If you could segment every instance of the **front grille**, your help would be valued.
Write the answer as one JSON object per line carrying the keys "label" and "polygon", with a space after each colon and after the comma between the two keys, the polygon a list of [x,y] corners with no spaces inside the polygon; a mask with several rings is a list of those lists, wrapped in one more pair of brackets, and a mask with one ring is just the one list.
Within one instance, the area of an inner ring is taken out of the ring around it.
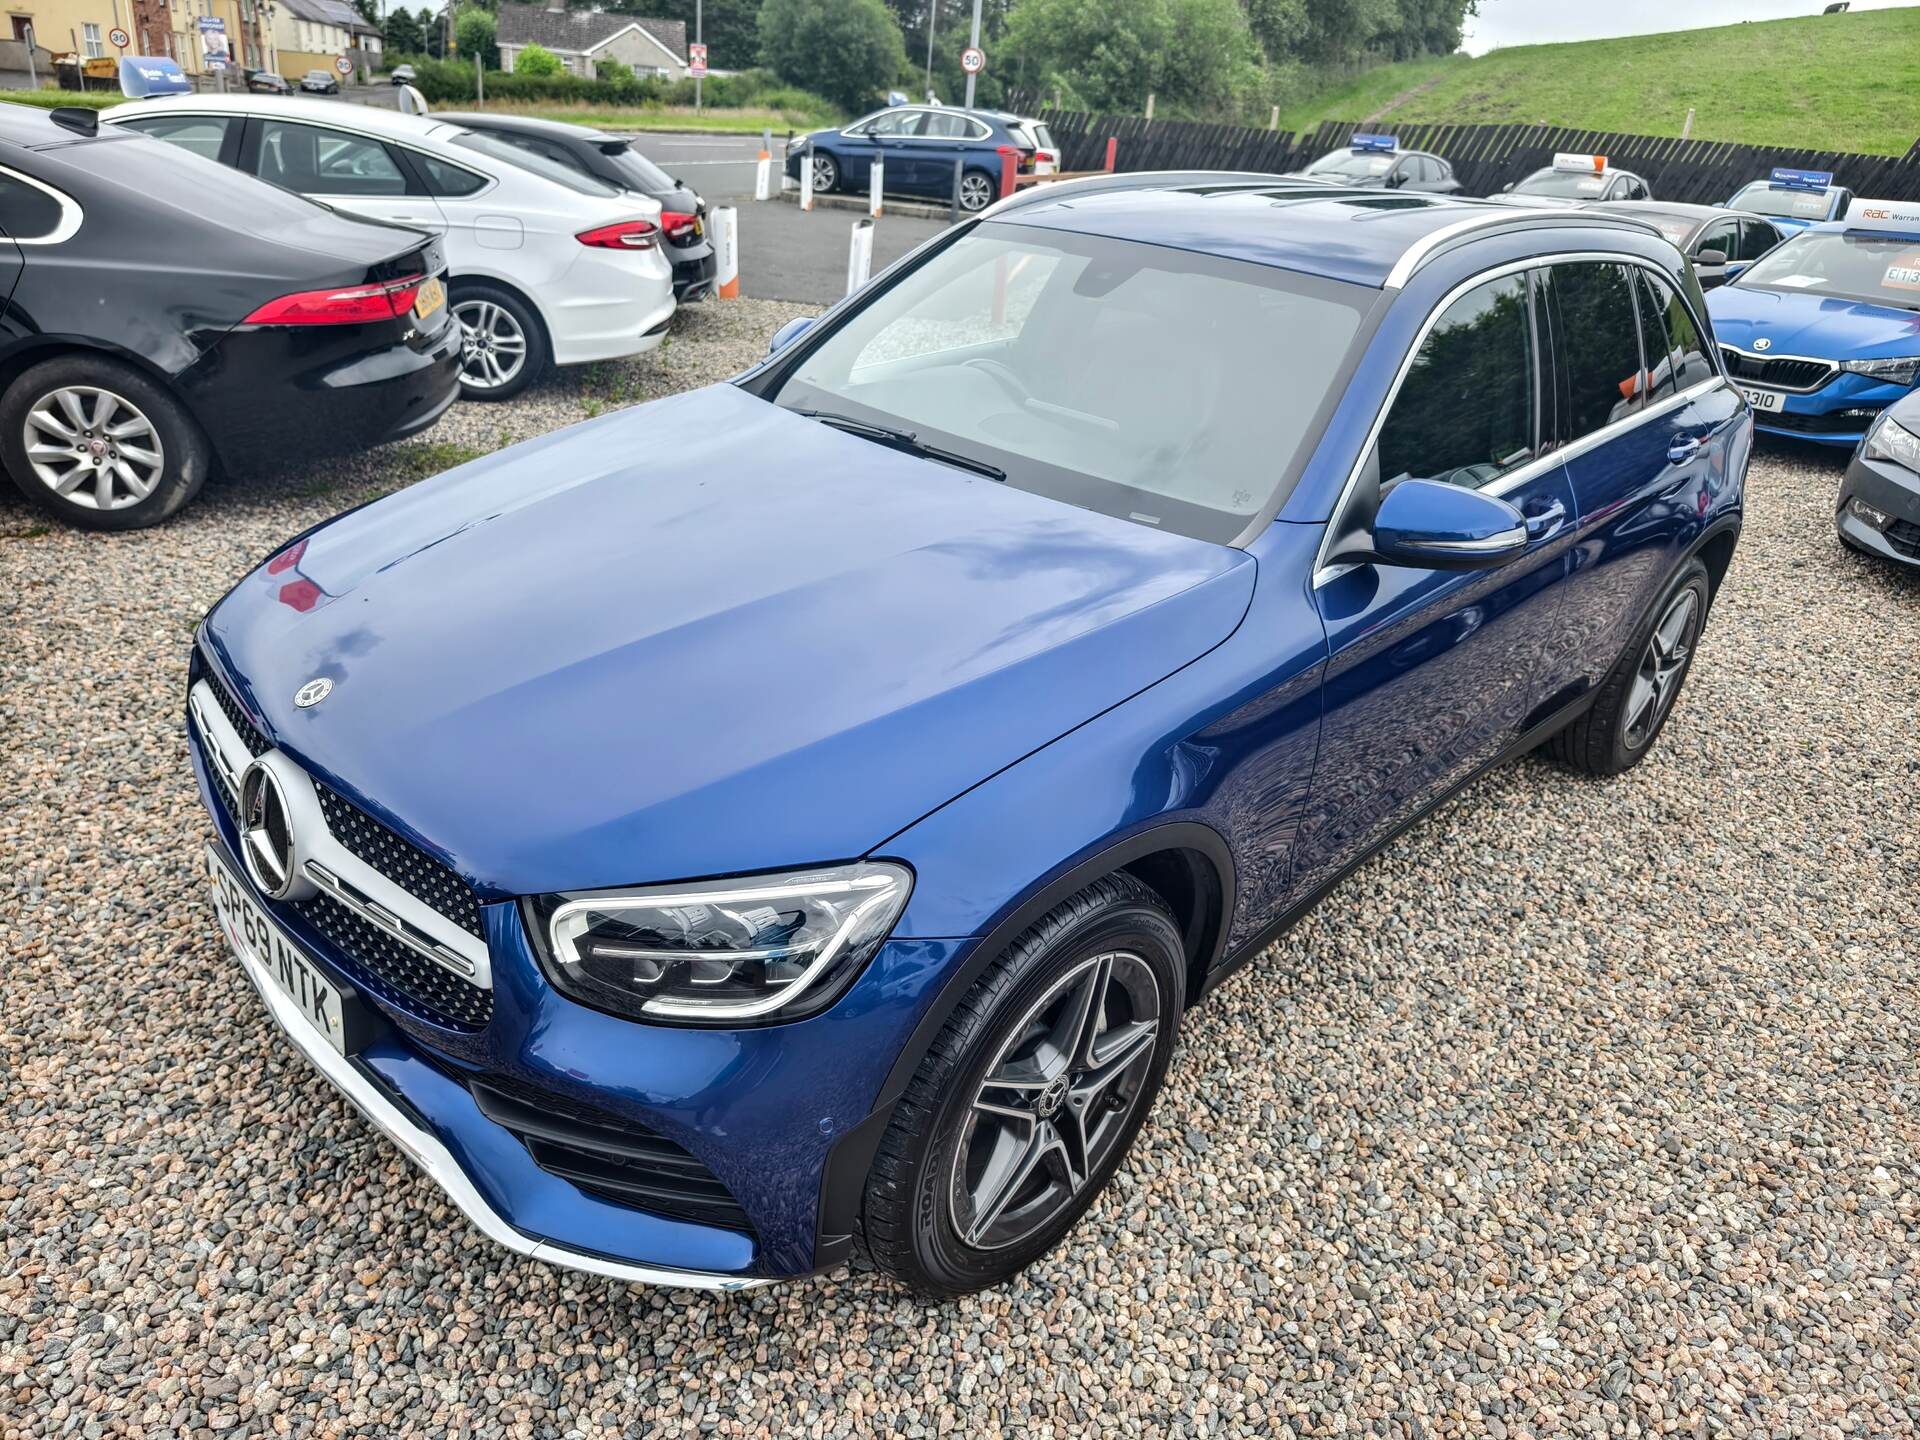
{"label": "front grille", "polygon": [[477,937],[484,935],[478,904],[470,888],[448,867],[404,839],[315,778],[314,784],[329,831],[346,849],[425,904]]}
{"label": "front grille", "polygon": [[1836,367],[1828,362],[1795,358],[1759,359],[1723,346],[1722,353],[1729,375],[1735,379],[1777,388],[1804,392],[1818,389],[1829,381],[1836,372]]}
{"label": "front grille", "polygon": [[307,900],[293,902],[291,909],[349,960],[351,977],[363,988],[403,1012],[443,1028],[480,1030],[490,1022],[493,1006],[491,990],[474,985],[433,962],[365,920],[323,892]]}
{"label": "front grille", "polygon": [[723,1183],[687,1151],[669,1139],[594,1108],[503,1077],[467,1077],[468,1088],[481,1112],[521,1141],[539,1167],[589,1193],[649,1213],[752,1234],[752,1224]]}
{"label": "front grille", "polygon": [[1854,435],[1863,432],[1871,421],[1871,416],[1843,411],[1814,414],[1805,414],[1785,411],[1765,412],[1755,411],[1754,418],[1757,425],[1815,435],[1828,434]]}
{"label": "front grille", "polygon": [[209,677],[209,686],[218,704],[248,750],[251,755],[256,757],[264,753],[269,747],[266,737],[251,720],[225,685]]}
{"label": "front grille", "polygon": [[1890,545],[1899,553],[1909,558],[1920,559],[1920,526],[1904,520],[1893,520],[1883,533]]}

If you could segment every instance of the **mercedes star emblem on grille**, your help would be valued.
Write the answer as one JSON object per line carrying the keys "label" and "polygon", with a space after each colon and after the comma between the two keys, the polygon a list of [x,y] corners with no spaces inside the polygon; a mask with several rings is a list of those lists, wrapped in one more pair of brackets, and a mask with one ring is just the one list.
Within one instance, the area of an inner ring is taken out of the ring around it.
{"label": "mercedes star emblem on grille", "polygon": [[256,758],[242,774],[240,793],[241,857],[250,876],[264,893],[275,900],[289,898],[299,874],[289,809],[281,783],[269,765]]}
{"label": "mercedes star emblem on grille", "polygon": [[333,682],[329,677],[321,676],[308,681],[297,690],[294,697],[294,704],[300,708],[309,708],[321,702],[331,693]]}
{"label": "mercedes star emblem on grille", "polygon": [[1770,349],[1772,343],[1769,337],[1760,337],[1753,341],[1754,350],[1763,352]]}

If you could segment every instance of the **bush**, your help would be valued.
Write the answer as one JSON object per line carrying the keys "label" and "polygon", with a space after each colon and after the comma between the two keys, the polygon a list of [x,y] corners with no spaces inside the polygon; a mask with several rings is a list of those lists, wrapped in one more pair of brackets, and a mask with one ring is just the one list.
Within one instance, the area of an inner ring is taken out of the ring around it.
{"label": "bush", "polygon": [[767,0],[760,14],[761,57],[784,81],[815,92],[840,105],[856,110],[879,97],[907,65],[900,27],[882,0]]}
{"label": "bush", "polygon": [[514,61],[512,74],[529,78],[544,78],[563,74],[563,68],[557,56],[538,44],[529,44],[520,50]]}
{"label": "bush", "polygon": [[599,81],[617,86],[629,85],[635,78],[632,68],[617,57],[609,55],[597,60],[595,66],[596,77]]}

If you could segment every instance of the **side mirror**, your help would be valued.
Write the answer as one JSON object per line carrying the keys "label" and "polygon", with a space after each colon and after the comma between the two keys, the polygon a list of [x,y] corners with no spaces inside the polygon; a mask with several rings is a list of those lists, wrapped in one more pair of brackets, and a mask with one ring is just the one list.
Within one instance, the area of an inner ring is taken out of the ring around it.
{"label": "side mirror", "polygon": [[777,330],[769,341],[767,353],[769,357],[777,353],[811,326],[813,318],[802,316],[791,320]]}
{"label": "side mirror", "polygon": [[1728,254],[1722,249],[1704,249],[1696,252],[1695,261],[1698,265],[1708,267],[1724,267],[1728,262]]}
{"label": "side mirror", "polygon": [[1501,186],[1500,193],[1510,193],[1514,188],[1514,184],[1510,182]]}
{"label": "side mirror", "polygon": [[1396,170],[1390,173],[1385,181],[1388,188],[1401,188],[1407,181],[1407,176],[1405,172]]}
{"label": "side mirror", "polygon": [[1371,548],[1381,563],[1426,569],[1469,570],[1494,567],[1527,549],[1529,537],[1524,516],[1507,501],[1472,489],[1429,479],[1404,479],[1385,489],[1372,526]]}

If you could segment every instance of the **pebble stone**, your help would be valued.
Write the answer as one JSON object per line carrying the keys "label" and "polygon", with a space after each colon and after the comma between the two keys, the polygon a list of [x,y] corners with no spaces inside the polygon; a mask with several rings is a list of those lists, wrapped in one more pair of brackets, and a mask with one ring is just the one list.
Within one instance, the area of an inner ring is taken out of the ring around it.
{"label": "pebble stone", "polygon": [[0,1436],[360,1437],[935,1436],[1889,1436],[1920,1426],[1917,857],[1920,583],[1839,547],[1830,524],[1837,460],[1764,448],[1749,479],[1751,519],[1686,690],[1653,756],[1621,780],[1585,782],[1531,757],[1488,776],[1359,871],[1270,953],[1189,1018],[1166,1092],[1115,1183],[1064,1245],[1005,1290],[929,1307],[867,1272],[830,1275],[731,1298],[629,1287],[527,1263],[484,1240],[282,1042],[213,930],[196,856],[205,827],[184,754],[181,685],[189,634],[207,605],[272,544],[356,500],[513,438],[739,371],[796,308],[746,301],[689,308],[657,357],[564,376],[515,403],[459,406],[428,439],[269,480],[217,484],[170,525],[120,537],[51,528],[9,495],[0,507]]}

